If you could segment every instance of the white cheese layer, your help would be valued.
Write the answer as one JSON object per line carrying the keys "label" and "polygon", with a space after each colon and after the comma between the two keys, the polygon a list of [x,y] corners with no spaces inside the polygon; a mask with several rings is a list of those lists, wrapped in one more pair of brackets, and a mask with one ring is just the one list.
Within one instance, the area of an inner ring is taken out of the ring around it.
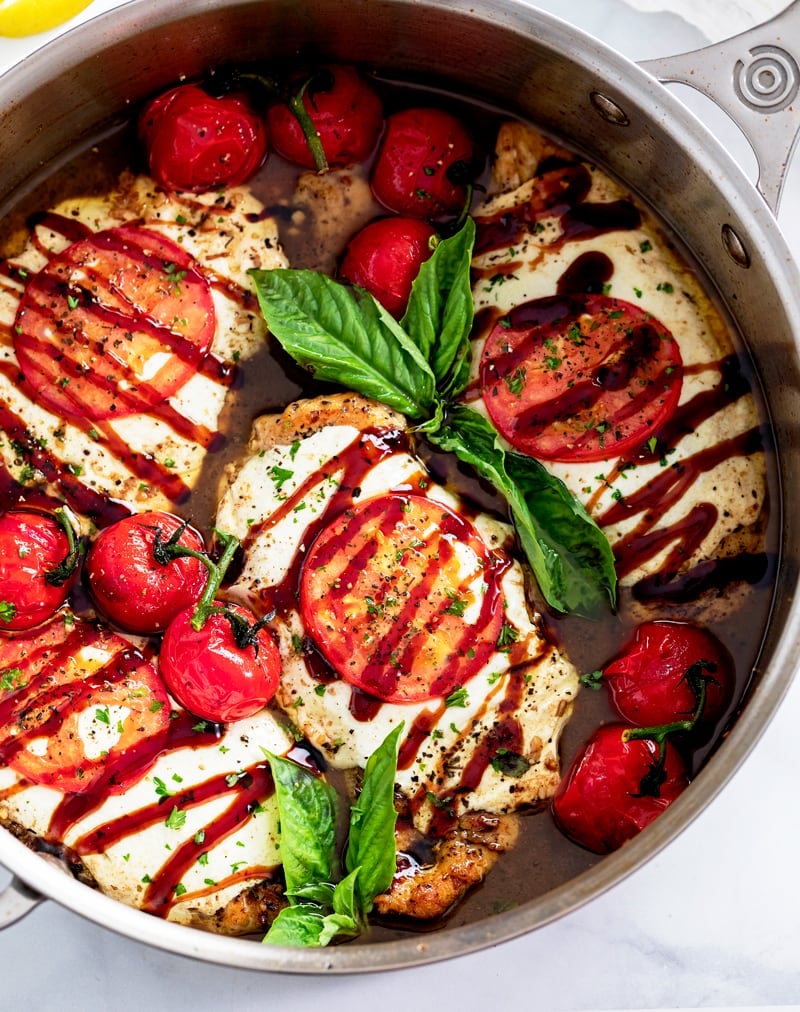
{"label": "white cheese layer", "polygon": [[[398,787],[411,802],[417,827],[428,829],[439,805],[458,816],[467,811],[507,812],[550,796],[559,780],[558,739],[571,711],[579,683],[574,668],[541,634],[537,620],[528,614],[522,569],[513,561],[501,578],[505,624],[512,629],[513,650],[497,646],[478,674],[468,679],[449,706],[442,698],[415,703],[381,703],[370,706],[368,720],[357,717],[352,685],[339,678],[321,684],[300,644],[307,633],[298,607],[281,607],[274,624],[282,652],[283,670],[277,700],[302,733],[338,769],[362,767],[393,727],[404,724],[399,751],[412,757],[398,769]],[[289,571],[298,552],[302,558],[344,475],[335,458],[361,436],[353,425],[325,425],[296,442],[273,446],[248,458],[221,500],[215,526],[236,534],[247,544],[242,572],[229,593],[258,610]],[[427,478],[420,462],[405,450],[399,449],[372,467],[359,483],[360,493],[350,504],[393,490],[406,490]],[[489,549],[507,549],[512,540],[509,527],[486,514],[470,517]],[[502,761],[503,750],[494,737],[506,721],[519,730],[521,762],[513,769]],[[458,498],[431,482],[423,494],[458,511]],[[301,487],[308,492],[287,511],[286,502]],[[478,781],[464,789],[470,767]]]}
{"label": "white cheese layer", "polygon": [[[681,525],[697,506],[709,503],[717,507],[714,523],[693,551],[684,555],[681,567],[687,569],[715,555],[724,539],[757,521],[765,500],[765,465],[763,452],[747,452],[734,447],[735,438],[759,427],[758,411],[751,394],[722,406],[674,444],[663,458],[631,466],[610,451],[607,460],[542,462],[561,479],[603,527],[613,547],[633,532],[672,532],[659,551],[623,575],[622,583],[627,586],[661,571],[670,552],[680,545]],[[547,217],[522,228],[522,236],[512,244],[482,253],[473,260],[478,276],[473,292],[476,310],[494,310],[483,331],[476,336],[473,349],[473,382],[478,390],[478,374],[483,345],[497,317],[529,301],[557,294],[559,282],[580,257],[587,253],[604,253],[614,267],[606,293],[649,312],[670,330],[679,347],[685,370],[678,409],[705,391],[711,391],[724,382],[720,363],[733,351],[729,331],[693,274],[687,269],[648,214],[642,210],[642,226],[565,240],[558,216]],[[629,508],[624,518],[606,522],[603,515],[658,482],[662,490],[665,471],[672,477],[668,489],[679,492],[677,503],[666,508],[651,500],[650,516],[644,519],[642,509]],[[528,180],[510,191],[491,198],[475,212],[477,217],[490,219],[507,210],[527,205],[535,184]],[[594,167],[589,167],[592,183],[586,201],[604,203],[631,198],[629,194]],[[690,483],[683,480],[701,454],[728,440],[732,448],[712,467],[702,470]],[[482,399],[470,405],[486,413]]]}
{"label": "white cheese layer", "polygon": [[[264,343],[267,329],[258,310],[239,295],[253,292],[248,269],[286,267],[275,221],[263,215],[263,207],[245,187],[229,189],[223,194],[164,194],[147,176],[124,178],[118,190],[106,196],[70,199],[52,209],[54,214],[99,231],[125,224],[141,225],[170,239],[196,259],[210,284],[217,325],[209,353],[220,361],[221,372],[252,357]],[[13,327],[26,276],[31,276],[71,243],[47,217],[34,230],[23,252],[10,261],[11,275],[0,280],[0,400],[22,419],[32,440],[57,458],[85,487],[139,509],[170,507],[171,496],[137,471],[137,460],[154,460],[188,489],[194,487],[207,451],[202,439],[177,431],[169,419],[146,411],[104,421],[88,431],[29,399],[16,383],[17,363],[13,343]],[[228,390],[227,384],[213,375],[197,372],[167,401],[176,418],[215,433]],[[25,483],[43,484],[48,477],[21,458],[11,441],[0,444],[0,458],[12,475]]]}
{"label": "white cheese layer", "polygon": [[[264,750],[286,755],[294,743],[272,715],[264,710],[252,718],[229,725],[213,744],[192,745],[163,752],[144,777],[120,794],[108,796],[97,809],[71,824],[62,842],[68,849],[84,836],[158,805],[159,812],[149,825],[136,828],[108,846],[80,858],[102,892],[132,906],[142,906],[150,883],[157,882],[169,866],[170,858],[186,846],[197,852],[189,870],[173,883],[167,916],[170,920],[200,925],[209,921],[247,886],[260,882],[282,864],[279,851],[279,821],[274,794],[263,798],[243,823],[212,846],[205,839],[206,831],[236,803],[236,784],[246,769],[264,763]],[[0,822],[13,824],[47,840],[49,825],[65,796],[52,787],[26,784],[11,768],[0,768]],[[215,778],[222,778],[232,789],[198,804],[192,800],[192,791]],[[88,732],[82,743],[88,755],[96,749],[94,731]]]}

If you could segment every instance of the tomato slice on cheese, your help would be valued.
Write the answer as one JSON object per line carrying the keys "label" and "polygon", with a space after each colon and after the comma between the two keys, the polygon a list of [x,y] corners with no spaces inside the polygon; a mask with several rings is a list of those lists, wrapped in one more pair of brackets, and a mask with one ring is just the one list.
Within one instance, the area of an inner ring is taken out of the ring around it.
{"label": "tomato slice on cheese", "polygon": [[315,540],[304,563],[300,586],[302,614],[306,627],[322,655],[344,680],[387,702],[408,703],[449,695],[480,670],[496,647],[504,616],[498,576],[503,564],[489,550],[472,523],[441,504],[418,494],[391,493],[374,498],[338,516]]}
{"label": "tomato slice on cheese", "polygon": [[541,298],[519,306],[494,326],[485,344],[480,365],[480,383],[486,408],[497,429],[518,451],[545,460],[594,461],[614,457],[646,442],[675,411],[682,387],[682,362],[679,346],[667,328],[641,308],[621,300],[595,293]]}
{"label": "tomato slice on cheese", "polygon": [[44,402],[64,417],[99,420],[146,411],[173,395],[195,372],[215,336],[215,316],[210,285],[181,246],[151,231],[128,225],[97,232],[70,245],[28,280],[17,311],[14,332],[14,349],[25,377]]}
{"label": "tomato slice on cheese", "polygon": [[79,620],[68,626],[59,618],[29,635],[0,638],[0,761],[34,783],[55,787],[64,792],[86,793],[102,781],[109,793],[118,793],[146,773],[145,756],[154,761],[162,738],[165,742],[171,713],[170,699],[152,664],[122,637]]}

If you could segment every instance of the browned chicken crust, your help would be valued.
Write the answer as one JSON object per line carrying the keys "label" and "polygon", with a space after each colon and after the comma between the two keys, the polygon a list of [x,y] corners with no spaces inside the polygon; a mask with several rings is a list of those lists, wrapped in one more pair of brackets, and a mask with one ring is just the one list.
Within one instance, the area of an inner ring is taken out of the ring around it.
{"label": "browned chicken crust", "polygon": [[[496,816],[485,813],[468,813],[461,817],[458,826],[434,845],[431,862],[422,864],[401,859],[400,866],[390,889],[375,899],[376,908],[381,915],[394,915],[423,920],[432,920],[443,916],[473,888],[482,882],[500,855],[515,846],[519,833],[519,818],[513,815]],[[421,837],[412,827],[400,826],[397,832],[399,854],[413,852]]]}

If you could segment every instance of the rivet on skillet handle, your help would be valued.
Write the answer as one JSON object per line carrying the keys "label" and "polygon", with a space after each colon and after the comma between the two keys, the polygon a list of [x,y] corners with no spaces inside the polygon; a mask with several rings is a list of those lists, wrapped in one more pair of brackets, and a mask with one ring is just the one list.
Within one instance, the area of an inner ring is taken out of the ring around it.
{"label": "rivet on skillet handle", "polygon": [[44,897],[30,888],[17,877],[13,877],[6,887],[0,893],[0,929],[8,927],[15,923],[32,910],[43,901]]}
{"label": "rivet on skillet handle", "polygon": [[644,61],[640,65],[663,83],[681,83],[692,87],[706,95],[730,115],[746,136],[754,151],[759,167],[758,189],[773,212],[777,212],[787,168],[796,145],[800,128],[800,105],[797,101],[800,84],[800,0],[795,0],[786,10],[772,19],[741,34],[717,44],[676,56]]}

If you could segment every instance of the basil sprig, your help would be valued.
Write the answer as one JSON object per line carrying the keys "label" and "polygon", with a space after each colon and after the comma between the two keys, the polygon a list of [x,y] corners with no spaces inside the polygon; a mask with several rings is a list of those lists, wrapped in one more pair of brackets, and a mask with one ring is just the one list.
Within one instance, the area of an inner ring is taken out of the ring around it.
{"label": "basil sprig", "polygon": [[604,534],[560,479],[548,473],[537,461],[503,449],[496,431],[486,417],[456,402],[468,383],[470,367],[470,335],[474,311],[470,279],[470,265],[475,233],[474,221],[468,217],[459,231],[440,242],[415,279],[406,311],[399,324],[372,296],[360,288],[346,286],[313,271],[284,269],[251,271],[263,316],[270,331],[292,357],[318,378],[336,383],[383,402],[406,416],[431,441],[473,467],[506,498],[527,560],[545,599],[554,610],[594,618],[616,604],[616,576],[611,548]]}
{"label": "basil sprig", "polygon": [[262,312],[272,334],[298,363],[320,380],[346,384],[366,396],[379,400],[416,422],[425,421],[435,411],[436,391],[434,377],[422,352],[395,320],[374,298],[362,289],[341,285],[326,275],[307,270],[274,269],[266,271],[253,271]]}
{"label": "basil sprig", "polygon": [[485,416],[463,405],[454,405],[448,414],[446,421],[437,432],[428,434],[431,441],[470,465],[505,497],[512,515],[519,540],[537,578],[541,592],[548,601],[559,601],[562,610],[586,616],[596,616],[605,608],[614,606],[614,560],[608,541],[604,536],[591,536],[596,526],[579,501],[569,492],[564,483],[549,473],[538,461],[521,454],[505,451],[500,445],[497,432]]}
{"label": "basil sprig", "polygon": [[280,846],[289,903],[271,924],[264,943],[289,946],[326,946],[336,939],[358,936],[365,928],[375,897],[390,887],[396,868],[394,790],[401,723],[392,731],[370,757],[364,771],[361,791],[355,805],[351,808],[348,840],[345,855],[345,876],[336,881],[334,861],[336,843],[337,802],[335,789],[309,770],[288,759],[267,753],[275,785],[280,825]]}

